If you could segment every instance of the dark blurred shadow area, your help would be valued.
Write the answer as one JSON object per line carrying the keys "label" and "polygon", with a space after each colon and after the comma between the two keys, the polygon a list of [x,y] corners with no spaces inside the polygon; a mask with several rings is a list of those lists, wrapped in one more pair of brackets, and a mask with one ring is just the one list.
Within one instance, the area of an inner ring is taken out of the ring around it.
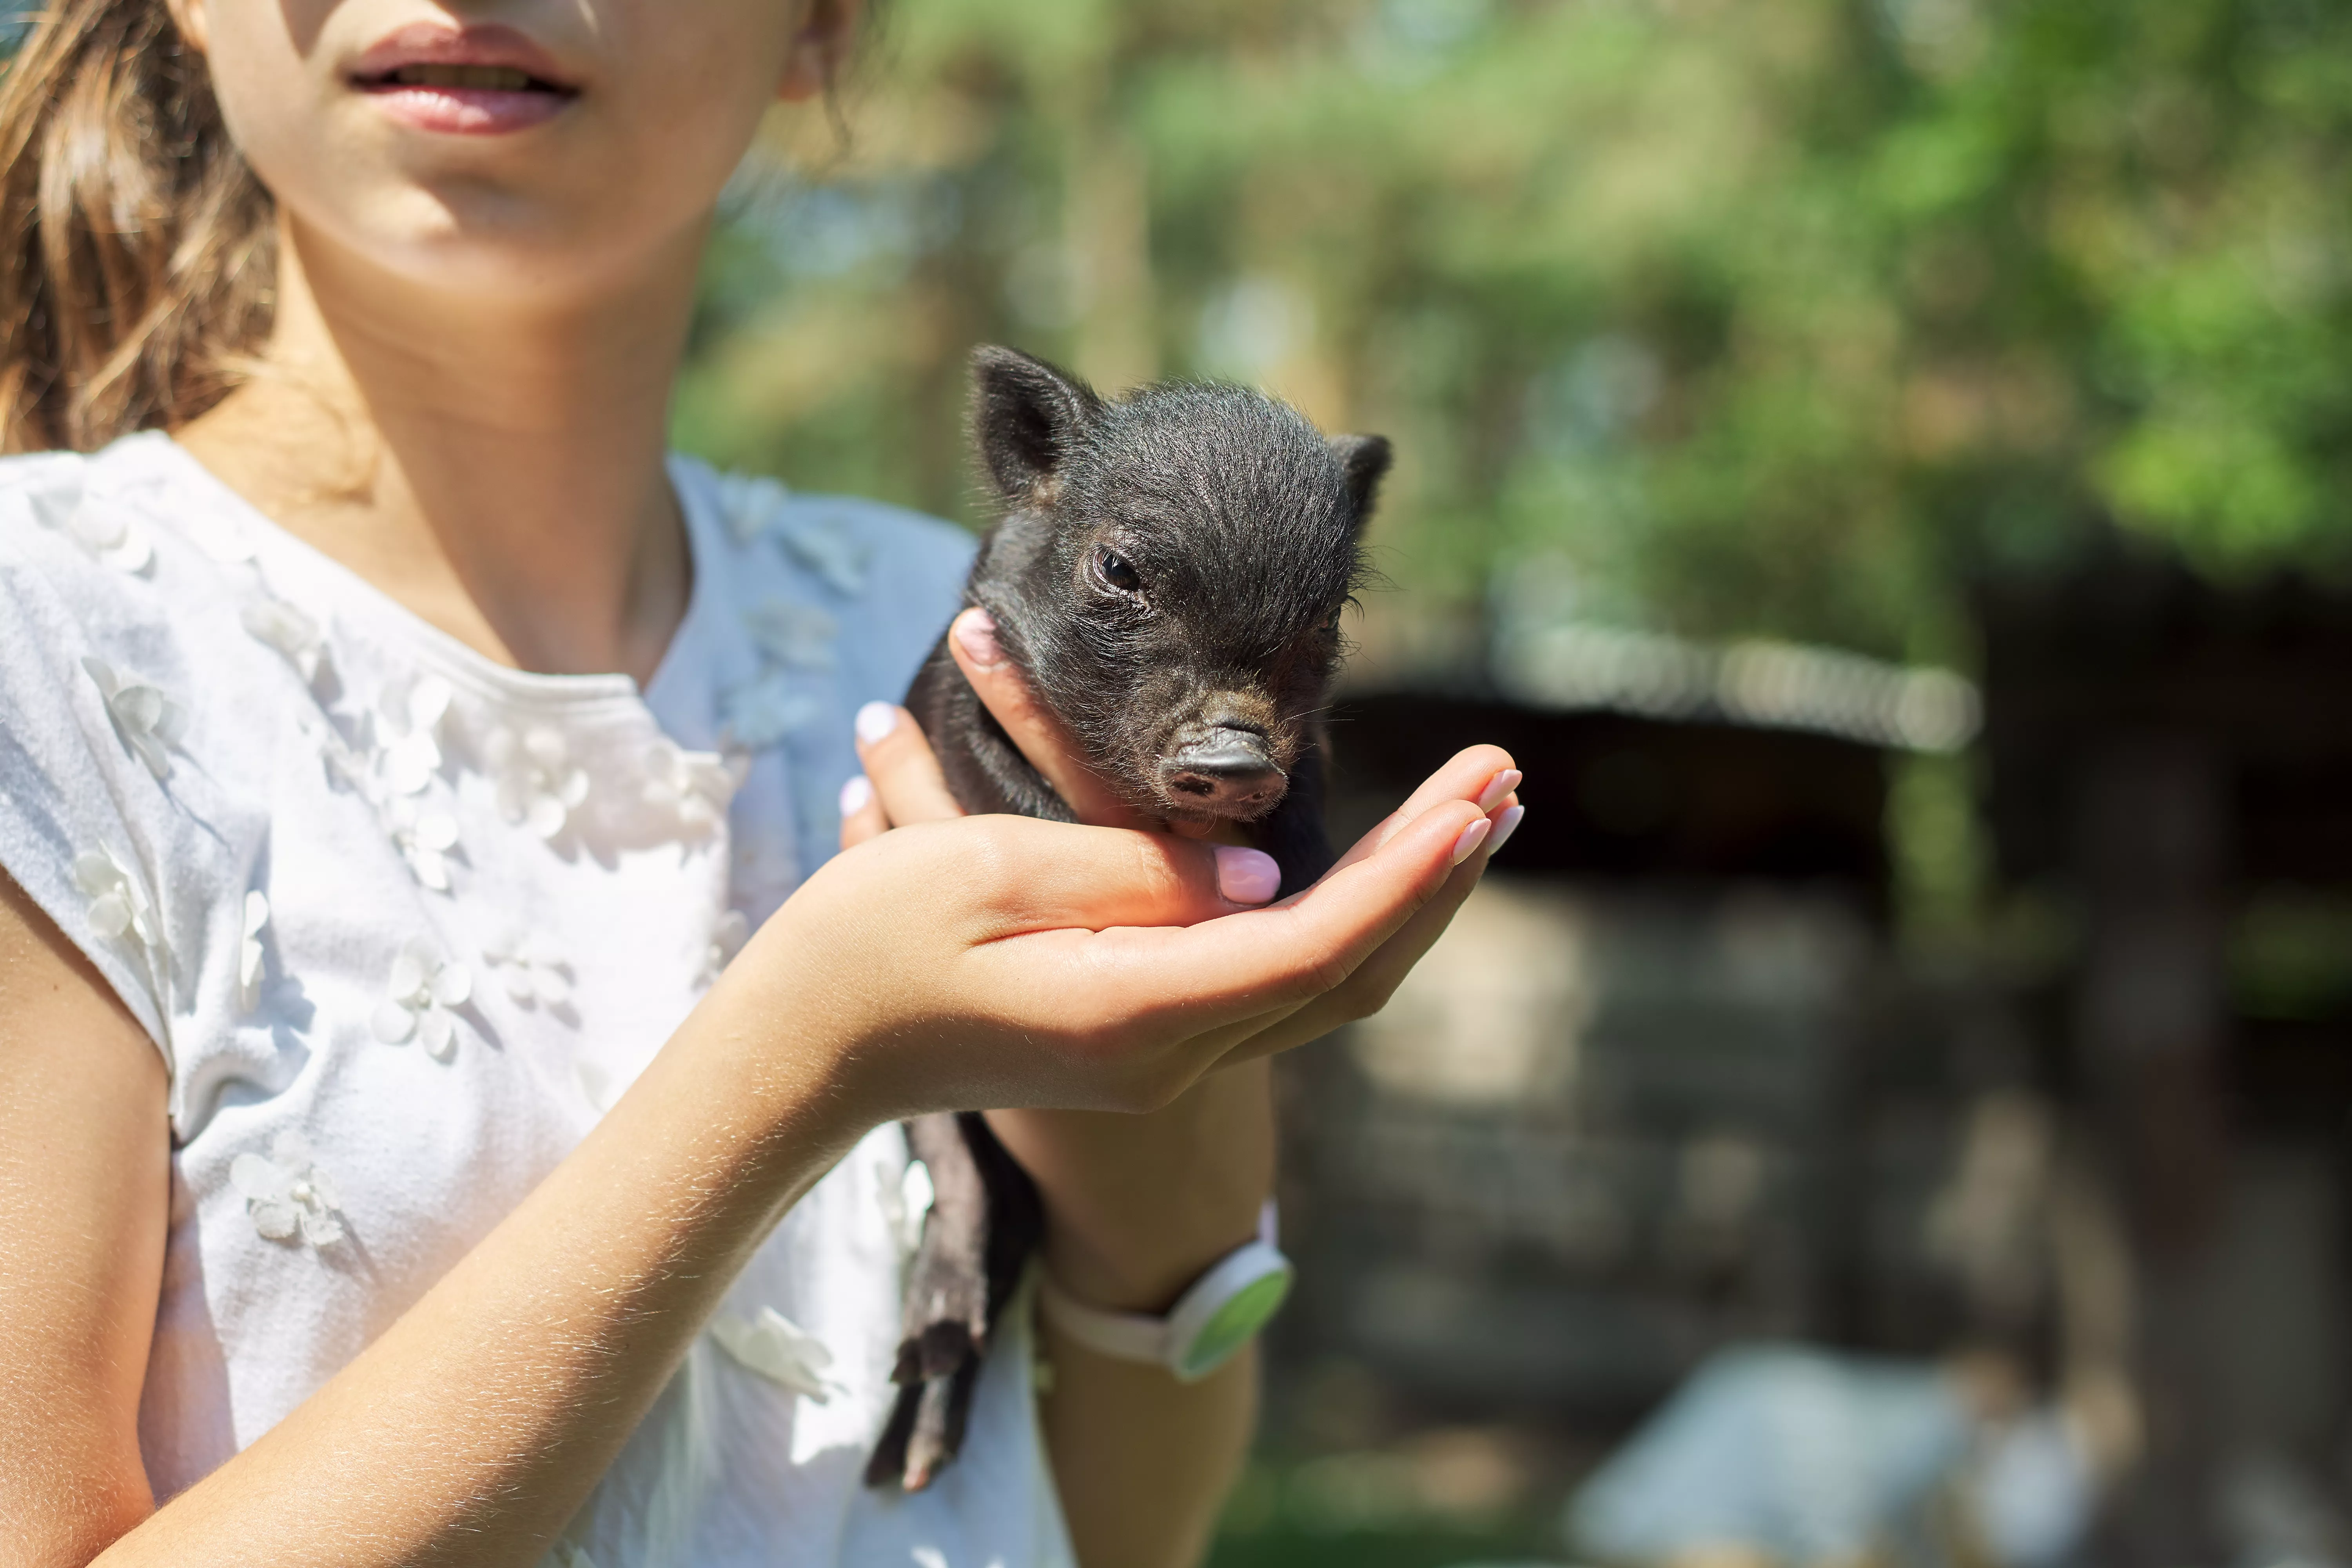
{"label": "dark blurred shadow area", "polygon": [[730,198],[677,411],[683,445],[812,490],[854,489],[975,521],[961,441],[963,357],[974,341],[1013,341],[1114,386],[1169,374],[1264,383],[1330,428],[1381,431],[1398,444],[1333,735],[1339,831],[1360,830],[1457,746],[1496,740],[1528,769],[1526,824],[1450,933],[1379,1018],[1284,1061],[1284,1228],[1302,1284],[1269,1342],[1266,1427],[1214,1561],[1376,1568],[1536,1562],[2275,1568],[2352,1562],[2352,1428],[2346,1424],[2347,1132],[2352,1132],[2352,11],[2324,0],[898,0],[835,140],[777,141]]}

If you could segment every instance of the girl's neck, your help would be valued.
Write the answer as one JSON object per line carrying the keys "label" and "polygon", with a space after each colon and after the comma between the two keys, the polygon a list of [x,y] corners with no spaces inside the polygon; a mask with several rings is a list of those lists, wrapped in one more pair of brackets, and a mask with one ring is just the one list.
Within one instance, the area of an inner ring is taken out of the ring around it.
{"label": "girl's neck", "polygon": [[691,556],[664,465],[667,402],[689,318],[701,235],[686,235],[596,298],[554,306],[425,291],[289,223],[280,225],[277,319],[266,358],[247,384],[176,434],[186,448],[260,509],[430,622],[502,664],[552,673],[624,672],[648,680],[685,612],[691,587]]}

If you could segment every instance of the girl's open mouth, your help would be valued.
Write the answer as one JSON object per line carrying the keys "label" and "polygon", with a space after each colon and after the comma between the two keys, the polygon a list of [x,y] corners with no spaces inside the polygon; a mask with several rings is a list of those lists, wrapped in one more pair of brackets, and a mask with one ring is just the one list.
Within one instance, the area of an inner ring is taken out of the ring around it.
{"label": "girl's open mouth", "polygon": [[439,29],[404,29],[362,57],[348,78],[354,88],[374,99],[392,118],[416,130],[461,134],[496,134],[523,130],[549,120],[579,96],[577,88],[558,80],[540,65],[541,50],[508,29],[483,27],[454,34]]}

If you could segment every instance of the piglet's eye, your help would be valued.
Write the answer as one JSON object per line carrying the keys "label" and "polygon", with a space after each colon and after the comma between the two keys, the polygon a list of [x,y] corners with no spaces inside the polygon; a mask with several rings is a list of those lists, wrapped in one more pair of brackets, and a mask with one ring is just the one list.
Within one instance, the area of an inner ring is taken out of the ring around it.
{"label": "piglet's eye", "polygon": [[1139,591],[1142,586],[1142,579],[1132,565],[1116,552],[1106,549],[1099,552],[1097,559],[1098,570],[1106,582],[1121,592],[1131,593]]}

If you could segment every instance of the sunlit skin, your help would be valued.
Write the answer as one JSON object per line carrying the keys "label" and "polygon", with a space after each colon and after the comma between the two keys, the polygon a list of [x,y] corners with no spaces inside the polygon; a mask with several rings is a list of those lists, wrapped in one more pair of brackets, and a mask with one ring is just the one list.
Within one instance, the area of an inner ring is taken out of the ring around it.
{"label": "sunlit skin", "polygon": [[[543,1184],[368,1349],[276,1429],[158,1511],[140,1467],[136,1419],[167,1220],[165,1081],[153,1046],[71,945],[0,877],[0,1563],[209,1564],[296,1563],[536,1564],[669,1375],[730,1279],[788,1207],[870,1127],[918,1112],[986,1102],[1046,1196],[1049,1263],[1072,1292],[1107,1306],[1154,1310],[1251,1229],[1274,1163],[1264,1058],[1378,1008],[1471,889],[1516,777],[1492,747],[1455,757],[1317,887],[1275,909],[1243,910],[1220,895],[1210,846],[1142,831],[1093,789],[1011,667],[958,652],[1006,729],[1093,826],[961,816],[911,722],[861,749],[876,796],[844,829],[846,847],[765,925],[635,1086]],[[265,372],[179,435],[200,459],[281,523],[490,659],[539,671],[652,673],[685,609],[692,570],[662,464],[667,409],[711,207],[764,112],[816,96],[851,46],[855,0],[184,1],[173,14],[212,66],[228,118],[282,211],[279,312]],[[1254,1381],[1248,1358],[1197,1386],[1046,1336],[1058,1381],[1044,1409],[1055,1475],[1083,1563],[1101,1568],[1192,1561],[1250,1433]],[[510,28],[547,60],[554,95],[496,76],[421,83],[355,77],[388,39],[446,53],[481,24]]]}

